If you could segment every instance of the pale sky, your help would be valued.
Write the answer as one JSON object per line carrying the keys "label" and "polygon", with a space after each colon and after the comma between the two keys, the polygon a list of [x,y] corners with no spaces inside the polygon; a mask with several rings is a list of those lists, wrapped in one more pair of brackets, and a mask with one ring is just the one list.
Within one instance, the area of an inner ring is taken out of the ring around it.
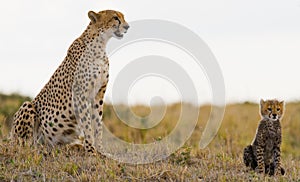
{"label": "pale sky", "polygon": [[[173,0],[115,0],[107,1],[101,0],[93,1],[55,0],[12,0],[0,2],[0,20],[1,24],[0,35],[0,92],[8,93],[16,92],[33,97],[38,93],[64,58],[67,50],[71,43],[83,32],[89,21],[87,14],[89,10],[98,11],[108,9],[113,9],[121,11],[128,22],[145,19],[158,19],[171,21],[182,25],[198,34],[209,47],[215,56],[222,70],[226,88],[226,102],[242,102],[247,100],[257,102],[262,98],[276,98],[286,100],[300,100],[300,86],[299,82],[300,76],[300,0],[189,0],[185,1]],[[157,95],[169,102],[177,101],[180,96],[172,84],[158,78],[147,78],[135,84],[130,95],[130,103],[149,103],[150,98]],[[209,84],[203,72],[195,69],[187,63],[182,63],[182,67],[189,71],[197,89],[200,103],[210,102],[211,96]],[[121,54],[111,57],[110,70],[112,74],[110,79],[113,82],[115,76],[136,52],[141,52],[138,44],[127,50],[128,54]],[[107,101],[111,100],[111,88],[109,88],[106,97]],[[174,50],[165,52],[166,56],[174,57]],[[163,45],[157,45],[162,49]],[[184,58],[178,55],[178,59]]]}

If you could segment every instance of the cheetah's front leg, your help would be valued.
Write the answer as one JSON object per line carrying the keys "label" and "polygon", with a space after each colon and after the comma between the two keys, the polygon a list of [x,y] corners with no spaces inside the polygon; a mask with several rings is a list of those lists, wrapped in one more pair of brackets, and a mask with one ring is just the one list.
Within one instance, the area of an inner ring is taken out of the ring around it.
{"label": "cheetah's front leg", "polygon": [[264,173],[265,171],[264,157],[263,154],[264,156],[264,151],[263,147],[259,146],[258,145],[256,149],[257,159],[257,165],[258,165],[255,170],[256,172],[260,173]]}
{"label": "cheetah's front leg", "polygon": [[93,112],[92,121],[95,127],[95,142],[94,144],[96,148],[99,152],[103,152],[102,143],[102,136],[103,130],[102,126],[103,106],[104,103],[103,100],[106,89],[106,85],[102,86],[98,93],[94,101],[94,108]]}
{"label": "cheetah's front leg", "polygon": [[280,146],[279,148],[278,146],[274,148],[274,154],[275,170],[274,174],[277,175],[278,175],[282,174],[281,161],[281,156],[280,158],[281,153],[280,150]]}
{"label": "cheetah's front leg", "polygon": [[94,138],[92,125],[91,120],[92,116],[92,100],[90,96],[90,92],[92,85],[88,82],[84,84],[80,82],[80,78],[84,77],[88,80],[89,79],[88,74],[83,74],[84,72],[79,69],[76,75],[78,75],[77,76],[74,83],[73,84],[73,106],[80,130],[83,132],[84,136],[84,147],[87,152],[95,154],[96,152],[94,145]]}
{"label": "cheetah's front leg", "polygon": [[79,122],[80,127],[84,134],[84,146],[85,150],[91,153],[97,153],[93,144],[94,142],[94,138],[92,130],[91,119],[90,108],[91,110],[91,102],[88,101],[85,96],[77,96],[73,98],[74,104],[74,108],[77,119]]}

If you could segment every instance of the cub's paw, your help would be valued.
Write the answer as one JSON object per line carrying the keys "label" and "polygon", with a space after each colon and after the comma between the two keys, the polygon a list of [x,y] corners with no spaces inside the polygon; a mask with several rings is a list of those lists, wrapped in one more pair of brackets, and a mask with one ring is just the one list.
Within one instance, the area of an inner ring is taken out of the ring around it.
{"label": "cub's paw", "polygon": [[275,170],[275,175],[284,175],[285,173],[285,169],[281,167],[280,168]]}

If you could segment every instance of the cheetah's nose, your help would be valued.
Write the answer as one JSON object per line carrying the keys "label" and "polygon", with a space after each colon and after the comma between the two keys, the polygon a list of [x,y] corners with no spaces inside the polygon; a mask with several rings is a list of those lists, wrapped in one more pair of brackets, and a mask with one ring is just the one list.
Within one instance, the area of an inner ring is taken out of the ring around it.
{"label": "cheetah's nose", "polygon": [[124,25],[123,28],[127,30],[128,30],[130,26],[128,25]]}
{"label": "cheetah's nose", "polygon": [[277,116],[277,114],[272,114],[273,118],[275,119]]}

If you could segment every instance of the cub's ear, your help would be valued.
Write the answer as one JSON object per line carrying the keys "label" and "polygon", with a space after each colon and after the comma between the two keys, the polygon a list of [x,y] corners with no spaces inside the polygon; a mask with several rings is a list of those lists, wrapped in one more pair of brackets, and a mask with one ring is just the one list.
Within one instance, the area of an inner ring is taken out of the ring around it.
{"label": "cub's ear", "polygon": [[260,105],[263,105],[265,102],[262,98],[260,101]]}
{"label": "cub's ear", "polygon": [[284,101],[282,101],[280,102],[279,103],[282,108],[284,105]]}
{"label": "cub's ear", "polygon": [[89,17],[92,23],[96,23],[99,18],[99,15],[93,11],[89,11],[88,13],[88,17]]}

